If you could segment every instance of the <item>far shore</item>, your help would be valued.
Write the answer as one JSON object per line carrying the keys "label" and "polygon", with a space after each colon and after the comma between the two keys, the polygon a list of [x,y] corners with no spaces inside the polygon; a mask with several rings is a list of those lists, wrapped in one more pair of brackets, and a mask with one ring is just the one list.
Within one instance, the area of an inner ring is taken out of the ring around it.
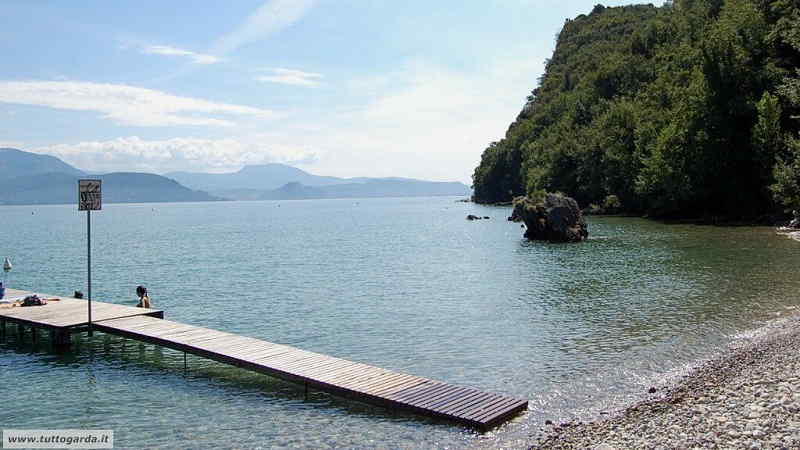
{"label": "far shore", "polygon": [[781,227],[777,230],[778,234],[780,234],[788,236],[788,237],[797,241],[800,241],[800,230]]}
{"label": "far shore", "polygon": [[[782,214],[778,213],[767,214],[749,217],[729,217],[712,215],[700,216],[691,215],[683,216],[655,216],[633,211],[618,210],[620,211],[594,210],[589,207],[584,207],[581,211],[584,216],[605,217],[615,217],[638,218],[653,220],[667,224],[678,224],[707,225],[728,227],[743,226],[764,226],[783,227],[789,223],[791,215],[787,213]],[[506,207],[513,208],[513,201],[496,202],[492,203],[477,202],[473,199],[465,200],[477,205],[493,207]]]}
{"label": "far shore", "polygon": [[629,407],[617,415],[587,423],[573,423],[553,424],[546,435],[530,445],[536,449],[586,449],[609,450],[656,448],[742,448],[747,449],[800,448],[800,312],[775,320],[745,337],[736,340],[725,352],[701,365],[663,392],[657,390],[651,398]]}

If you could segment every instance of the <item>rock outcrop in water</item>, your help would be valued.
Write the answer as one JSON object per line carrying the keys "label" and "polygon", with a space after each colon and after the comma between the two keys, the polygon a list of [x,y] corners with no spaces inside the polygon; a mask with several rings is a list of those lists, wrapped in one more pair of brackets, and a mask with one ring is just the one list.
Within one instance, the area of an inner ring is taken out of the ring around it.
{"label": "rock outcrop in water", "polygon": [[543,201],[536,202],[527,197],[520,197],[515,200],[512,217],[520,217],[525,224],[527,229],[524,235],[529,240],[546,240],[552,242],[580,242],[588,237],[587,226],[577,202],[572,198],[560,194],[546,193]]}
{"label": "rock outcrop in water", "polygon": [[521,208],[516,208],[516,203],[525,200],[525,197],[515,197],[510,205],[513,206],[511,215],[507,217],[507,220],[513,222],[522,222],[523,220],[520,214]]}

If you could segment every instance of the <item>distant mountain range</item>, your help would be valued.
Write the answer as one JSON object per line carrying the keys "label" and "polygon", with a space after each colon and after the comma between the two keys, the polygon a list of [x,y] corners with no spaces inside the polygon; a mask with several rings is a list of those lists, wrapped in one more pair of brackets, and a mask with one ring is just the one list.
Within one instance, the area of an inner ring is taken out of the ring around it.
{"label": "distant mountain range", "polygon": [[16,177],[48,173],[58,173],[77,176],[82,176],[86,174],[82,171],[77,169],[53,156],[31,153],[11,148],[0,148],[0,171],[3,175],[4,180],[8,177]]}
{"label": "distant mountain range", "polygon": [[228,190],[270,190],[279,188],[288,183],[296,182],[311,186],[323,186],[342,183],[342,179],[338,178],[314,175],[297,168],[281,164],[266,164],[260,165],[246,166],[236,172],[219,174],[183,172],[172,172],[164,175],[190,188],[206,190],[210,192]]}
{"label": "distant mountain range", "polygon": [[343,178],[314,175],[297,168],[281,164],[262,165],[246,166],[237,172],[220,174],[180,172],[174,172],[164,175],[176,180],[187,187],[207,191],[216,196],[238,200],[268,200],[370,197],[448,196],[469,196],[470,188],[461,182],[435,182],[403,178]]}
{"label": "distant mountain range", "polygon": [[212,201],[221,199],[200,191],[191,190],[168,178],[154,174],[121,172],[98,175],[88,175],[84,172],[65,163],[56,157],[26,152],[10,148],[0,148],[0,204],[52,204],[77,203],[77,179],[89,177],[103,180],[103,203],[181,202],[186,201]]}
{"label": "distant mountain range", "polygon": [[74,167],[53,156],[32,153],[10,148],[0,148],[0,204],[51,204],[76,203],[77,179],[84,177],[103,179],[103,203],[167,202],[233,200],[275,200],[372,197],[449,196],[470,196],[470,188],[459,182],[434,182],[402,178],[341,178],[315,175],[287,165],[277,164],[246,166],[237,172],[222,174],[174,172],[162,176],[148,173],[121,172],[97,175],[88,173]]}
{"label": "distant mountain range", "polygon": [[355,182],[324,186],[309,186],[295,182],[288,183],[280,188],[264,191],[258,198],[264,200],[301,199],[336,198],[364,198],[389,197],[440,196],[469,196],[469,189],[466,185],[456,182],[432,182],[416,180],[388,179],[368,179],[362,182]]}

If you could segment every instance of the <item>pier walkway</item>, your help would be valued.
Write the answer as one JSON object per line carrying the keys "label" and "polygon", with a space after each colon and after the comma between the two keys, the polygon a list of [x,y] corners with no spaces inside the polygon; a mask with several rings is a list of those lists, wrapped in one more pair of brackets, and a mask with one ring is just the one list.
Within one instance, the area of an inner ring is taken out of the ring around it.
{"label": "pier walkway", "polygon": [[[397,372],[266,341],[163,319],[163,311],[136,308],[93,301],[93,330],[158,345],[304,385],[306,390],[310,388],[340,396],[393,409],[401,409],[428,416],[441,418],[485,430],[505,422],[527,408],[528,401]],[[86,301],[61,297],[61,301],[41,307],[0,308],[0,332],[5,332],[5,321],[16,323],[18,327],[30,326],[55,330],[82,331],[86,329]],[[12,296],[26,294],[22,291],[10,291]]]}
{"label": "pier walkway", "polygon": [[[50,332],[51,341],[55,347],[64,347],[70,345],[70,337],[72,333],[86,331],[88,324],[88,315],[87,300],[37,293],[40,298],[51,299],[57,299],[57,301],[50,301],[46,306],[16,307],[10,308],[0,304],[0,335],[5,336],[5,323],[12,323],[17,325],[17,332],[21,335],[28,326],[31,330],[42,329]],[[136,316],[149,316],[163,318],[163,311],[155,309],[145,309],[129,306],[93,301],[92,306],[93,322],[109,319]],[[31,292],[7,288],[4,300],[19,298],[35,294]],[[32,333],[32,338],[37,339],[37,333]]]}

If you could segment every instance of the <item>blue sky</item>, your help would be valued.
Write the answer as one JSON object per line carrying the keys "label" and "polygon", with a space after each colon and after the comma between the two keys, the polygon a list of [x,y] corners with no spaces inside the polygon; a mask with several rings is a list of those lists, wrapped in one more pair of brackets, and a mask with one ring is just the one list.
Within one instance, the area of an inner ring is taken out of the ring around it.
{"label": "blue sky", "polygon": [[[176,170],[230,172],[247,164],[288,163],[320,175],[351,176],[398,176],[467,183],[487,144],[502,137],[536,83],[565,19],[590,11],[595,2],[579,0],[416,1],[282,0],[193,1],[183,2],[137,0],[133,2],[4,0],[0,4],[0,57],[4,63],[0,79],[0,145],[55,155],[80,168],[100,172],[128,170],[164,173]],[[606,7],[627,2],[605,2]]]}

